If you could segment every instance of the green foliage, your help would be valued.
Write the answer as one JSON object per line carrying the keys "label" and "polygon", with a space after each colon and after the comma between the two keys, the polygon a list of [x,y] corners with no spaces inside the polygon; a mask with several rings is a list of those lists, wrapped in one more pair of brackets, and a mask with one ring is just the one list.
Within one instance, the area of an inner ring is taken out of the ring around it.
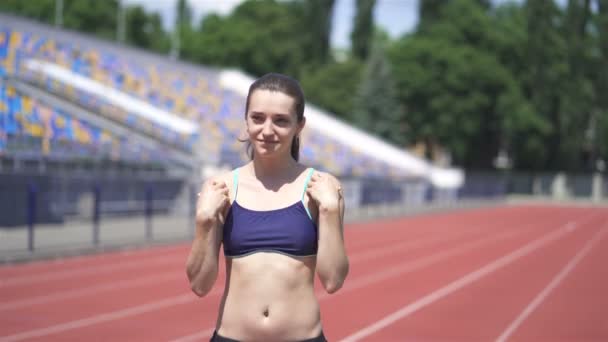
{"label": "green foliage", "polygon": [[390,63],[386,57],[383,47],[375,45],[373,49],[366,65],[362,80],[358,88],[353,110],[352,121],[357,125],[363,129],[369,130],[381,137],[397,145],[404,147],[407,140],[406,133],[406,121],[404,117],[404,110],[402,106],[398,101]]}
{"label": "green foliage", "polygon": [[302,42],[299,38],[299,18],[296,14],[302,10],[295,4],[280,3],[275,1],[246,1],[237,7],[232,14],[226,17],[211,15],[204,19],[197,37],[196,48],[197,61],[206,64],[237,67],[255,75],[261,75],[271,71],[282,72],[298,76],[299,67],[302,63],[304,51]]}
{"label": "green foliage", "polygon": [[169,49],[169,37],[163,30],[160,15],[156,13],[147,14],[141,6],[134,6],[126,9],[126,36],[127,34],[126,40],[128,44],[162,53],[166,53]]}
{"label": "green foliage", "polygon": [[330,35],[332,24],[332,12],[335,0],[306,0],[294,2],[301,7],[300,14],[301,12],[300,20],[293,18],[295,22],[300,22],[299,30],[297,32],[303,44],[303,48],[302,53],[307,64],[320,66],[328,62],[330,57]]}
{"label": "green foliage", "polygon": [[19,15],[37,20],[43,22],[53,24],[55,16],[55,4],[56,0],[37,0],[33,1],[13,0],[2,0],[0,3],[0,11]]}
{"label": "green foliage", "polygon": [[472,167],[489,167],[498,150],[511,131],[518,129],[517,115],[526,115],[526,105],[516,87],[516,82],[506,68],[499,63],[493,55],[466,45],[453,45],[443,41],[422,37],[412,37],[396,44],[391,50],[390,56],[393,62],[401,103],[407,103],[406,119],[413,139],[422,141],[429,140],[436,141],[443,146],[449,146],[455,161],[461,165]]}
{"label": "green foliage", "polygon": [[[102,1],[92,0],[63,0],[62,27],[91,34],[109,40],[115,40],[117,35],[118,6],[119,2],[115,0],[106,0]],[[131,6],[126,8],[126,43],[159,52],[167,52],[169,43],[167,33],[163,31],[160,15],[156,13],[148,13],[140,6]],[[2,0],[0,4],[0,11],[7,12],[27,17],[51,24],[55,24],[56,0],[33,0],[29,1],[15,0]]]}
{"label": "green foliage", "polygon": [[419,0],[419,17],[418,32],[424,32],[427,28],[431,27],[439,21],[441,8],[446,3],[445,0]]}
{"label": "green foliage", "polygon": [[63,25],[64,27],[78,31],[90,33],[105,39],[112,40],[116,38],[117,16],[117,12],[118,4],[117,0],[97,1],[99,0],[64,0],[64,14]]}
{"label": "green foliage", "polygon": [[308,101],[335,114],[345,120],[352,121],[353,99],[360,81],[363,66],[357,59],[351,59],[341,63],[336,62],[327,64],[318,68],[307,68],[302,74],[301,79],[301,83]]}
{"label": "green foliage", "polygon": [[362,60],[366,60],[371,46],[374,30],[373,10],[376,2],[376,0],[357,0],[356,3],[357,12],[354,21],[354,27],[352,33],[351,31],[352,51],[353,55]]}
{"label": "green foliage", "polygon": [[608,4],[604,1],[597,1],[598,12],[594,20],[598,32],[597,39],[597,43],[600,52],[597,63],[595,65],[594,87],[596,95],[597,126],[595,126],[597,139],[596,143],[598,156],[608,163],[608,96],[605,95],[608,94]]}

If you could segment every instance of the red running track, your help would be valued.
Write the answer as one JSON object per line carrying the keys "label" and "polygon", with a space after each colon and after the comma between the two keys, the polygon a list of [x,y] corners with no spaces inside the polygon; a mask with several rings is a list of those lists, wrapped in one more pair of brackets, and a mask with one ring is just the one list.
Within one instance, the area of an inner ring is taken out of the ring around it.
{"label": "red running track", "polygon": [[[350,225],[346,229],[346,242],[352,269],[343,288],[337,294],[327,295],[316,283],[325,333],[330,341],[385,341],[434,340],[501,341],[608,340],[608,273],[604,262],[608,259],[608,211],[600,208],[579,208],[540,206],[511,206],[436,214]],[[189,244],[173,246],[0,267],[0,341],[207,341],[213,329],[225,276],[222,272],[212,293],[201,300],[190,292],[184,271]]]}

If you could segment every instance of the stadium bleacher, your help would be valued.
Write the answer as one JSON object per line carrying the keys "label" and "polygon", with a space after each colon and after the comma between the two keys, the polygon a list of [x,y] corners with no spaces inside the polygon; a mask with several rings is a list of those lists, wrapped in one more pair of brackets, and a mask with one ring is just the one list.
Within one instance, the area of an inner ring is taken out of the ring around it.
{"label": "stadium bleacher", "polygon": [[78,157],[93,157],[98,159],[123,160],[134,162],[150,162],[161,157],[158,151],[151,150],[132,140],[127,136],[120,136],[114,133],[96,126],[86,121],[75,118],[66,113],[41,103],[35,99],[21,94],[13,87],[5,85],[0,79],[0,110],[3,114],[0,151],[4,152],[9,151],[17,156],[45,157],[53,159],[66,159]]}
{"label": "stadium bleacher", "polygon": [[[41,210],[48,212],[48,217],[61,217],[74,211],[83,196],[89,196],[93,185],[102,186],[101,207],[110,211],[141,212],[144,193],[152,182],[156,188],[155,201],[160,199],[167,210],[181,197],[180,203],[189,203],[192,190],[202,178],[219,171],[234,168],[248,161],[244,113],[247,90],[254,78],[232,69],[216,69],[188,63],[77,33],[0,13],[0,171],[14,169],[5,179],[22,175],[24,163],[31,162],[35,174],[41,176],[40,170],[47,170],[44,193],[48,194],[48,206]],[[425,161],[348,124],[307,102],[305,114],[308,122],[301,136],[300,160],[305,164],[333,174],[342,179],[345,185],[345,197],[349,207],[370,204],[409,201],[418,202],[429,196],[429,185],[454,189],[462,177],[458,171],[436,169]],[[71,167],[58,167],[55,175],[44,165],[47,161],[77,163],[82,160],[95,161],[77,183],[72,177],[64,178]],[[117,167],[120,180],[100,180],[112,167]],[[157,175],[142,182],[139,172],[151,172]],[[23,217],[14,217],[11,224],[23,223]],[[132,172],[122,173],[125,161]],[[56,187],[56,176],[61,176],[61,187]]]}
{"label": "stadium bleacher", "polygon": [[[245,100],[243,96],[221,86],[217,71],[200,67],[194,72],[167,58],[145,62],[135,56],[125,48],[122,54],[118,48],[111,51],[95,47],[92,37],[90,42],[61,39],[61,35],[51,35],[34,27],[27,28],[2,25],[0,29],[0,74],[15,77],[37,85],[49,92],[66,98],[135,130],[140,131],[167,143],[193,153],[215,154],[213,158],[205,158],[233,167],[247,160],[244,145],[238,141],[244,134],[243,113]],[[320,169],[324,169],[343,176],[364,177],[396,177],[405,176],[403,172],[377,159],[314,129],[307,129],[302,138],[302,160]],[[112,88],[132,99],[130,104],[137,100],[142,101],[170,114],[173,119],[180,118],[196,125],[196,132],[186,133],[172,129],[162,122],[148,119],[127,107],[117,105],[107,98],[93,92],[71,80],[78,77],[85,78],[93,84]],[[70,74],[71,78],[59,77],[51,67]],[[202,151],[196,149],[204,144]],[[204,143],[198,144],[201,139]]]}

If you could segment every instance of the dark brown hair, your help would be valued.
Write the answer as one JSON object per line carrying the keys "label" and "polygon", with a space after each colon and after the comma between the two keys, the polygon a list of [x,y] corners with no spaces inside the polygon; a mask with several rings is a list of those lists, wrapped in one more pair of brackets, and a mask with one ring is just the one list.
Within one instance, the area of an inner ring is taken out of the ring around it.
{"label": "dark brown hair", "polygon": [[[259,90],[267,90],[275,92],[280,92],[294,98],[294,107],[298,122],[302,121],[304,117],[305,101],[303,91],[298,81],[288,76],[277,73],[269,73],[254,81],[251,85],[249,89],[246,101],[245,114],[245,119],[246,119],[249,107],[250,98],[254,91]],[[300,144],[299,137],[295,136],[292,142],[291,149],[291,155],[297,162],[299,158],[299,146]],[[248,151],[251,158],[253,159],[253,151],[249,142],[248,143]]]}

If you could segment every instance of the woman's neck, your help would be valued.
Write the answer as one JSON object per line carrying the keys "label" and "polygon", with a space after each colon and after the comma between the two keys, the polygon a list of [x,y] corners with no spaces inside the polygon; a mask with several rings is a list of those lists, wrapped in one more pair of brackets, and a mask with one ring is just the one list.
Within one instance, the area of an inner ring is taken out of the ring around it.
{"label": "woman's neck", "polygon": [[255,177],[261,180],[268,180],[272,179],[277,180],[288,178],[292,175],[298,164],[291,156],[280,158],[254,158],[250,164],[250,169]]}

